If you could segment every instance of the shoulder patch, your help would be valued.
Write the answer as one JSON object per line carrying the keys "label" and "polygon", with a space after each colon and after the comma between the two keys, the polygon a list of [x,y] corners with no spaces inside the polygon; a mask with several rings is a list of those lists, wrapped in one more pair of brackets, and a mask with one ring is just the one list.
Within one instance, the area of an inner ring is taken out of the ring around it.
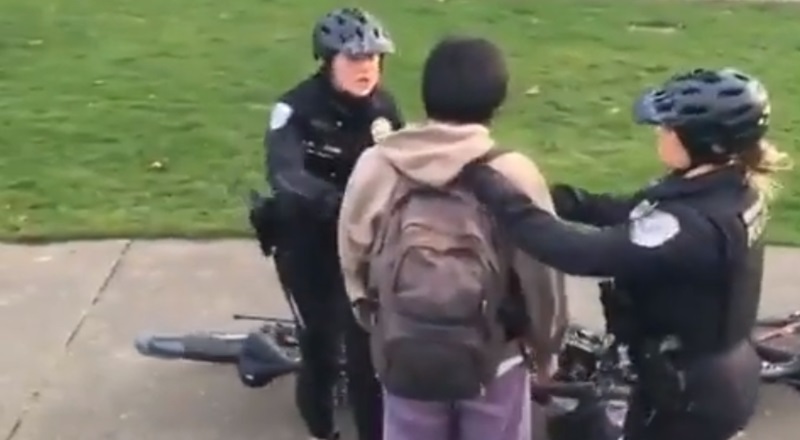
{"label": "shoulder patch", "polygon": [[762,196],[759,196],[740,216],[746,228],[748,247],[752,247],[752,245],[762,237],[764,231],[769,218],[766,204],[765,204]]}
{"label": "shoulder patch", "polygon": [[650,212],[636,218],[632,218],[629,230],[629,235],[631,242],[639,246],[649,248],[655,248],[661,246],[678,235],[681,229],[679,220],[671,213],[653,208]]}
{"label": "shoulder patch", "polygon": [[270,130],[276,130],[284,127],[292,115],[293,113],[293,108],[289,105],[282,102],[277,102],[273,108],[270,117],[270,122],[269,124]]}

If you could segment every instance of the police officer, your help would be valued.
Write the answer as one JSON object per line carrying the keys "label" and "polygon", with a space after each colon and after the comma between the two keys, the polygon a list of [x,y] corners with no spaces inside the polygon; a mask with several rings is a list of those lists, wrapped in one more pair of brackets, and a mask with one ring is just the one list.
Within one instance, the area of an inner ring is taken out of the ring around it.
{"label": "police officer", "polygon": [[345,336],[349,394],[354,410],[357,429],[361,440],[379,440],[382,416],[380,390],[369,359],[367,336],[354,322],[343,286],[336,247],[336,222],[340,200],[350,173],[360,154],[387,133],[400,127],[403,122],[392,95],[379,85],[384,55],[395,52],[392,39],[377,18],[360,9],[344,8],[327,13],[314,26],[312,37],[314,58],[320,61],[319,70],[284,94],[273,107],[266,136],[266,167],[280,219],[274,259],[281,282],[298,310],[302,328],[300,341],[303,364],[297,383],[297,405],[313,438],[329,439],[338,437],[333,421],[333,387],[338,377],[337,362],[341,337]]}
{"label": "police officer", "polygon": [[464,176],[483,202],[495,213],[524,250],[545,263],[572,274],[613,278],[613,289],[606,289],[603,302],[615,336],[627,345],[638,376],[625,426],[625,440],[722,440],[730,438],[747,423],[754,410],[759,380],[759,360],[748,340],[759,302],[764,250],[762,239],[770,190],[767,180],[783,157],[763,139],[768,127],[769,103],[766,90],[756,78],[732,69],[697,70],[677,75],[658,88],[645,93],[635,104],[636,121],[656,126],[659,159],[673,171],[629,198],[600,195],[564,185],[555,187],[554,196],[558,211],[564,218],[602,228],[578,227],[558,220],[532,205],[529,200],[487,167],[474,167]]}

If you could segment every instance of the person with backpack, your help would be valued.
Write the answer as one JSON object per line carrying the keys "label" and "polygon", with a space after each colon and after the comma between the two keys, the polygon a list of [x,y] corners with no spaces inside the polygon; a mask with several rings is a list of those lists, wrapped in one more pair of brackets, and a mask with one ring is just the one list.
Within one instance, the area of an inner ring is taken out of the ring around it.
{"label": "person with backpack", "polygon": [[538,207],[510,181],[487,167],[470,167],[462,176],[525,252],[573,275],[613,278],[601,295],[611,334],[627,347],[637,379],[624,427],[625,440],[725,440],[736,437],[754,414],[760,381],[761,363],[750,340],[760,301],[764,264],[764,230],[768,221],[768,208],[776,186],[774,175],[790,165],[789,157],[765,139],[770,120],[770,100],[765,86],[755,77],[733,68],[682,71],[642,95],[633,106],[636,122],[654,126],[659,160],[671,171],[632,195],[599,194],[563,185],[554,188],[557,209],[562,218],[598,227],[581,229],[551,216],[549,205]]}
{"label": "person with backpack", "polygon": [[563,275],[518,252],[469,191],[461,187],[459,175],[465,165],[481,161],[506,176],[541,206],[551,206],[548,188],[537,167],[522,154],[499,149],[488,128],[507,95],[508,75],[502,52],[491,42],[481,38],[444,38],[430,51],[422,75],[422,98],[428,121],[392,133],[359,158],[345,191],[339,218],[339,252],[345,283],[359,322],[369,330],[373,362],[384,389],[384,440],[528,440],[531,436],[529,359],[543,380],[552,373],[566,327],[566,304]]}
{"label": "person with backpack", "polygon": [[313,439],[330,440],[340,437],[334,423],[333,388],[340,375],[339,361],[341,341],[345,339],[349,396],[354,410],[356,428],[360,440],[381,440],[381,391],[370,360],[367,335],[353,320],[343,282],[336,245],[336,221],[343,190],[358,157],[381,137],[403,125],[403,119],[392,94],[380,84],[386,56],[394,52],[394,43],[386,29],[376,17],[358,8],[340,8],[324,14],[313,27],[311,38],[313,56],[319,63],[318,70],[282,95],[272,109],[265,139],[267,176],[274,195],[272,202],[259,204],[264,210],[251,216],[265,255],[272,253],[280,281],[298,313],[300,351],[303,361],[297,380],[297,406]]}

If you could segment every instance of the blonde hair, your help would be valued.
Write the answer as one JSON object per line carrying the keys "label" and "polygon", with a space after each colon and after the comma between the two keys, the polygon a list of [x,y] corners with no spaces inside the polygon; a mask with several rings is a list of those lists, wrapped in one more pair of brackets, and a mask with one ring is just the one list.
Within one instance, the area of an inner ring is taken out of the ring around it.
{"label": "blonde hair", "polygon": [[749,183],[768,201],[774,198],[780,188],[780,184],[777,180],[775,175],[781,171],[785,171],[789,170],[793,167],[793,163],[789,155],[785,152],[780,150],[773,144],[765,140],[761,140],[757,148],[749,148],[739,154],[736,160],[746,171]]}

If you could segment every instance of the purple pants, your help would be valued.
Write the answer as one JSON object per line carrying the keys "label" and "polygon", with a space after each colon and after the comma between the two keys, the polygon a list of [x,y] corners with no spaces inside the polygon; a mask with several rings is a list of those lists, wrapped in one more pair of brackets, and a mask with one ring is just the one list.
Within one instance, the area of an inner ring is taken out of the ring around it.
{"label": "purple pants", "polygon": [[531,440],[530,378],[525,367],[521,365],[513,368],[499,377],[488,387],[485,395],[479,398],[451,403],[425,402],[406,399],[394,396],[384,391],[384,440]]}

